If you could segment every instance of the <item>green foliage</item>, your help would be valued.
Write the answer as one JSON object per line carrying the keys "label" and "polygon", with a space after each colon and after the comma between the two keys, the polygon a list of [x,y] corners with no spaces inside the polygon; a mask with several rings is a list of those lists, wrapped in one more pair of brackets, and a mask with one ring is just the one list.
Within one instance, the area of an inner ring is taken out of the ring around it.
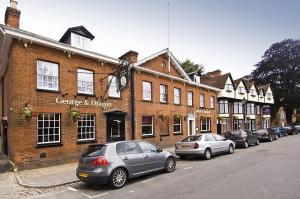
{"label": "green foliage", "polygon": [[259,84],[263,84],[270,83],[273,91],[275,102],[275,110],[271,112],[275,114],[278,109],[282,106],[286,108],[287,114],[287,118],[288,122],[291,122],[292,115],[294,108],[300,107],[300,44],[300,40],[286,39],[281,42],[275,43],[265,52],[260,62],[256,64],[256,69],[252,72],[251,77]]}
{"label": "green foliage", "polygon": [[184,69],[187,74],[195,72],[203,73],[204,71],[204,65],[200,64],[200,65],[195,63],[188,59],[185,60],[185,61],[181,63],[182,68]]}

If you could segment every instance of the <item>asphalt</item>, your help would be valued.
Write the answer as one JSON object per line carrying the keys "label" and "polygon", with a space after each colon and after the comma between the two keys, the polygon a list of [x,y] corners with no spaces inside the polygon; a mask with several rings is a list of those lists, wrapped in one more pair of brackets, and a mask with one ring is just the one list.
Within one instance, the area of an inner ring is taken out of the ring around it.
{"label": "asphalt", "polygon": [[234,198],[243,199],[295,199],[300,198],[300,135],[296,135],[280,139],[271,143],[262,143],[258,146],[251,147],[247,149],[241,149],[235,150],[235,154],[218,156],[212,159],[207,161],[197,158],[193,158],[186,160],[179,160],[175,172],[167,174],[165,173],[159,173],[150,175],[130,181],[127,186],[119,190],[112,190],[104,186],[88,186],[81,182],[73,184],[55,192],[50,192],[38,196],[38,198],[45,198],[49,199],[60,198],[68,199],[101,198],[115,198],[130,199],[134,198],[153,199],[164,199],[166,198],[181,199],[185,198],[194,199],[230,199]]}

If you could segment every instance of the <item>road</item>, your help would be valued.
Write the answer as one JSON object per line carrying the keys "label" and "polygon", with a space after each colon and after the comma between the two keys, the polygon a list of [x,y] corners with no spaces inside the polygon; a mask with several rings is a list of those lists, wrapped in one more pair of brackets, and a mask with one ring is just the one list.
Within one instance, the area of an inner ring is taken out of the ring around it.
{"label": "road", "polygon": [[280,139],[271,143],[262,143],[258,146],[251,147],[247,149],[237,149],[234,154],[218,156],[212,159],[207,161],[196,158],[185,160],[178,160],[175,172],[169,174],[165,173],[160,173],[151,175],[133,180],[125,187],[119,190],[111,190],[104,186],[87,186],[83,183],[76,183],[63,188],[63,189],[32,197],[30,198],[35,198],[54,199],[58,198],[71,199],[87,199],[91,198],[108,199],[116,198],[129,199],[135,198],[150,199],[167,199],[165,198],[180,199],[186,198],[193,199],[233,199],[293,199],[300,198],[300,135],[296,135]]}

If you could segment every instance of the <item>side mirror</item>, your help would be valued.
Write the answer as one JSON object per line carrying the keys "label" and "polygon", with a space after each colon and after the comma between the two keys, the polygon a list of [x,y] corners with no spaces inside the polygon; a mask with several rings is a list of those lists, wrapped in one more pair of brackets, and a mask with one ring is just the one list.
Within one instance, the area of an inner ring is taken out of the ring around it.
{"label": "side mirror", "polygon": [[158,147],[157,150],[158,154],[159,153],[163,151],[162,149]]}

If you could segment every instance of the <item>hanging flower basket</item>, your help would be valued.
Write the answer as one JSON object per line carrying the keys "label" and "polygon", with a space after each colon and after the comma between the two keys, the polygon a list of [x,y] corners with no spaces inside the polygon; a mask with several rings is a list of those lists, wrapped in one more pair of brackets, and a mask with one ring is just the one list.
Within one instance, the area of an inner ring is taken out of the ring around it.
{"label": "hanging flower basket", "polygon": [[168,115],[164,113],[162,114],[161,115],[160,113],[159,118],[163,121],[168,118]]}
{"label": "hanging flower basket", "polygon": [[179,114],[174,114],[173,118],[176,119],[180,119],[181,117],[181,115]]}
{"label": "hanging flower basket", "polygon": [[219,116],[216,118],[220,121],[224,118],[220,116]]}
{"label": "hanging flower basket", "polygon": [[25,106],[20,108],[19,114],[28,121],[31,120],[32,117],[36,115],[36,114],[33,109],[32,107],[27,104],[25,104]]}
{"label": "hanging flower basket", "polygon": [[248,120],[252,119],[248,116],[245,118]]}
{"label": "hanging flower basket", "polygon": [[74,108],[70,108],[69,112],[68,113],[69,117],[74,121],[72,122],[76,122],[80,117],[80,111],[79,113],[78,109]]}
{"label": "hanging flower basket", "polygon": [[238,116],[233,116],[232,118],[235,120],[239,119],[238,118]]}

